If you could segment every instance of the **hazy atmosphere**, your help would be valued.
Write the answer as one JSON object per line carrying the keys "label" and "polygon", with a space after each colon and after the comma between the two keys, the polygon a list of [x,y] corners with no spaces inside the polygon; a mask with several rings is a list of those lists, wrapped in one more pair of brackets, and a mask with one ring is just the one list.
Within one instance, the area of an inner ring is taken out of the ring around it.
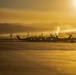
{"label": "hazy atmosphere", "polygon": [[[10,32],[28,32],[29,30],[29,27],[35,29],[34,32],[35,30],[40,31],[53,31],[51,30],[55,31],[53,30],[58,26],[62,27],[61,28],[61,30],[63,29],[67,30],[66,29],[71,31],[72,30],[76,31],[75,26],[76,28],[76,13],[75,15],[76,11],[76,0],[0,0],[0,24],[1,22],[0,27],[1,28],[0,33],[4,33],[5,32],[6,34],[6,31],[9,25],[9,27],[11,27],[9,31]],[[1,23],[13,23],[15,24],[11,24],[7,25],[5,24],[5,27],[2,27],[3,24]],[[14,29],[12,27],[16,28],[17,31],[14,31]],[[25,26],[25,30],[23,29],[24,27],[22,26]],[[31,32],[33,30],[31,29],[30,29]],[[15,23],[19,23],[17,25]],[[15,25],[17,26],[15,27],[14,27]],[[23,31],[21,30],[22,28],[23,30]],[[4,32],[2,31],[3,29],[4,31]],[[20,27],[21,29],[18,28]],[[27,26],[28,28],[26,28]],[[37,28],[39,29],[36,29]]]}
{"label": "hazy atmosphere", "polygon": [[0,75],[76,75],[76,0],[0,0]]}

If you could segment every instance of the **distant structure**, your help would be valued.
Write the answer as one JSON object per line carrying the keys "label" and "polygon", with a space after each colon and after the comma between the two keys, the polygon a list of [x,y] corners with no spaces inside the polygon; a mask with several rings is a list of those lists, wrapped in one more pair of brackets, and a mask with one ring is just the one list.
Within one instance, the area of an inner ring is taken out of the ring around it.
{"label": "distant structure", "polygon": [[13,34],[11,32],[10,36],[10,40],[12,40],[12,38]]}
{"label": "distant structure", "polygon": [[27,37],[29,37],[29,31],[27,34]]}
{"label": "distant structure", "polygon": [[68,32],[69,37],[67,38],[69,39],[73,38],[72,34],[74,33],[69,34]]}
{"label": "distant structure", "polygon": [[[65,43],[70,42],[72,42],[70,43],[76,42],[76,38],[75,38],[71,35],[74,33],[68,34],[69,36],[66,38],[62,37],[64,38],[60,37],[58,37],[60,36],[56,34],[55,36],[51,34],[48,36],[43,36],[43,33],[40,34],[42,35],[36,36],[29,36],[29,33],[28,33],[26,38],[22,38],[22,40],[18,34],[17,37],[20,41],[21,40],[29,42],[67,42]],[[11,33],[11,37],[12,39],[12,35]]]}

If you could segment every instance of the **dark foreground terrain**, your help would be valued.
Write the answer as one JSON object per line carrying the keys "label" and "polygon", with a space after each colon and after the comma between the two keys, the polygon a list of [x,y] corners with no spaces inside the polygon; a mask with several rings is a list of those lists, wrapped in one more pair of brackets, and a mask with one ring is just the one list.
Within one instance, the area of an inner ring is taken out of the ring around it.
{"label": "dark foreground terrain", "polygon": [[[64,50],[54,50],[50,49],[45,50],[41,49],[43,50],[37,50],[34,48],[31,50],[30,48],[34,47],[29,45],[32,43],[27,44],[23,43],[15,43],[15,42],[13,43],[9,42],[11,43],[5,42],[7,43],[0,43],[0,75],[76,75],[76,53],[75,49],[73,52],[71,49],[66,51]],[[60,46],[62,49],[62,44],[53,44],[51,45],[55,47],[53,48],[58,47]],[[44,45],[46,44],[43,45],[48,47],[46,48],[50,47],[50,48],[52,47],[48,46],[49,44]],[[72,43],[71,45],[69,44],[73,49],[74,47],[73,48]],[[28,49],[26,50],[27,47],[30,47],[28,51]],[[37,45],[38,48],[38,44],[34,44]],[[63,43],[63,47],[64,49],[64,45]],[[41,46],[43,44],[39,45]],[[76,45],[74,44],[73,44],[74,46]],[[58,45],[56,46],[53,45]],[[69,46],[68,49],[70,48]],[[39,47],[41,48],[43,47],[41,47]]]}

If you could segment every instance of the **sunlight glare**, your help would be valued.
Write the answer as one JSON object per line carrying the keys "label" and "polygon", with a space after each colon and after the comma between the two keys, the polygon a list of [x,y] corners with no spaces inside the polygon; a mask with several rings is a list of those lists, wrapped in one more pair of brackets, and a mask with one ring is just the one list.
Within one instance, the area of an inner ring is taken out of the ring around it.
{"label": "sunlight glare", "polygon": [[76,0],[73,0],[73,4],[75,10],[76,8]]}

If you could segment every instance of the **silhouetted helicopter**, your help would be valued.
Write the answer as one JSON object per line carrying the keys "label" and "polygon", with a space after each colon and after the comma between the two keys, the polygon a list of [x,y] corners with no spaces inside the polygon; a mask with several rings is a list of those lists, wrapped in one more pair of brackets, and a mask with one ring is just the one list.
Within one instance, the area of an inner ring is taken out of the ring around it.
{"label": "silhouetted helicopter", "polygon": [[17,38],[22,41],[35,42],[70,42],[71,43],[76,42],[76,38],[73,38],[72,34],[74,33],[69,34],[69,33],[67,34],[70,35],[66,38],[62,38],[58,36],[60,35],[53,36],[55,35],[49,34],[51,35],[46,37],[42,35],[44,34],[42,32],[40,36],[28,36],[25,38],[21,39],[19,35],[17,35]]}
{"label": "silhouetted helicopter", "polygon": [[73,42],[74,40],[74,38],[72,36],[73,33],[70,34],[68,33],[69,36],[66,38],[60,38],[59,35],[55,35],[57,36],[53,37],[53,41],[56,42]]}

